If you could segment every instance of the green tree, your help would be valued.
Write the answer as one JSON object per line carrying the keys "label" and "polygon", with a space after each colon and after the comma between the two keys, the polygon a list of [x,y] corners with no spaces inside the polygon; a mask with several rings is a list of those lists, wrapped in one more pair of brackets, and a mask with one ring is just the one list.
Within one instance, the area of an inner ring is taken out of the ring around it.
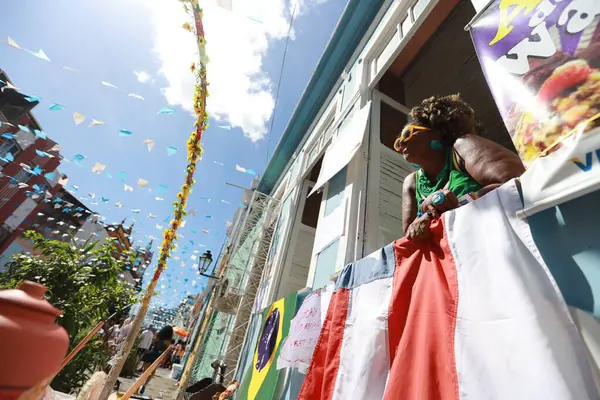
{"label": "green tree", "polygon": [[[119,312],[137,300],[137,292],[118,275],[128,266],[132,265],[132,259],[124,258],[115,258],[112,253],[113,248],[110,243],[102,244],[88,240],[82,245],[77,245],[73,239],[70,243],[45,238],[35,231],[28,231],[23,235],[31,240],[40,255],[19,254],[14,256],[0,275],[0,289],[15,288],[23,279],[41,283],[47,287],[47,301],[65,313],[57,319],[57,323],[65,328],[70,338],[70,349],[76,346],[100,320],[105,319],[114,312]],[[56,390],[71,393],[79,389],[89,378],[97,366],[105,366],[110,356],[106,343],[106,338],[97,334],[55,378],[51,386]]]}

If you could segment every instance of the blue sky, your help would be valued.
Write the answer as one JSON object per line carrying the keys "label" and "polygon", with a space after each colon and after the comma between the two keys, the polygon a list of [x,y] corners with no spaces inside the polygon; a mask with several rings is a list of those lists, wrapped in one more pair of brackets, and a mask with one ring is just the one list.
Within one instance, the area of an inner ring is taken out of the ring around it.
{"label": "blue sky", "polygon": [[[12,0],[5,7],[7,17],[0,26],[0,39],[6,42],[8,35],[21,47],[35,51],[43,49],[52,62],[0,43],[0,66],[23,93],[43,98],[33,112],[43,130],[64,149],[60,152],[67,160],[80,153],[86,157],[81,164],[62,162],[60,170],[69,176],[68,189],[79,188],[75,193],[88,207],[104,216],[109,224],[127,218],[128,224],[135,220],[134,239],[138,245],[145,245],[149,236],[155,237],[154,252],[162,240],[162,232],[155,225],[166,226],[172,215],[172,203],[183,180],[186,161],[185,142],[195,122],[189,111],[191,74],[186,70],[195,58],[188,39],[184,46],[177,41],[183,31],[179,21],[162,18],[168,8],[179,7],[177,0],[117,0],[95,1],[56,0],[52,2],[28,0]],[[268,7],[236,8],[231,12],[206,5],[205,16],[209,58],[209,109],[219,120],[211,119],[211,126],[204,135],[204,158],[198,165],[195,188],[188,203],[188,210],[197,210],[197,216],[188,215],[176,255],[180,259],[170,261],[158,289],[161,293],[154,303],[177,305],[186,292],[198,293],[204,284],[195,274],[197,261],[189,260],[209,249],[216,255],[222,246],[227,221],[231,220],[241,197],[241,190],[226,186],[225,182],[247,187],[253,179],[251,175],[236,171],[235,164],[263,173],[267,159],[267,132],[287,33],[287,20],[293,6],[283,0],[263,0]],[[270,148],[272,152],[345,6],[346,0],[305,0],[298,5],[274,119]],[[94,174],[91,169],[97,161],[107,166],[102,174]],[[126,183],[135,189],[127,192],[118,176],[121,171],[127,174]],[[84,114],[86,119],[80,126],[74,123],[73,112]],[[172,115],[156,115],[165,105],[176,110]],[[149,78],[142,83],[133,71],[146,72]],[[144,139],[155,139],[154,149],[148,152]],[[65,106],[63,111],[49,111],[52,102]],[[103,121],[104,125],[88,128],[92,118]],[[177,154],[168,157],[166,146],[177,147]],[[137,188],[138,177],[150,182],[143,188]],[[120,137],[119,129],[131,130],[132,136]],[[156,193],[157,185],[169,186],[165,193]],[[114,84],[117,88],[101,85],[102,81]],[[98,201],[101,196],[110,199],[106,204]],[[81,72],[64,71],[65,65]],[[145,99],[130,97],[128,93],[135,93]],[[95,193],[96,199],[90,199],[87,193]],[[250,20],[245,15],[250,15],[261,23]]]}

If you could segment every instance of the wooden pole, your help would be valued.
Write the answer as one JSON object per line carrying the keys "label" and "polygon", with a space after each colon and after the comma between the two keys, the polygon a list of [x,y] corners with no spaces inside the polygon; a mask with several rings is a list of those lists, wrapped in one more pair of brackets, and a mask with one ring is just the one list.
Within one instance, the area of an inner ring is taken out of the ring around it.
{"label": "wooden pole", "polygon": [[[178,394],[176,400],[182,400],[190,379],[192,370],[195,364],[201,348],[210,321],[213,313],[214,304],[220,286],[216,283],[212,288],[209,302],[202,318],[202,323],[195,342],[194,347],[188,356],[186,364],[181,376]],[[215,275],[219,277],[221,276],[229,260],[229,255],[227,252],[221,260],[221,262]]]}
{"label": "wooden pole", "polygon": [[[202,20],[202,12],[197,0],[186,0],[182,1],[194,19],[194,26],[199,52],[199,63],[194,63],[192,69],[195,75],[196,81],[194,100],[193,106],[197,119],[194,130],[191,134],[186,144],[188,153],[188,164],[186,170],[185,181],[177,195],[177,200],[174,204],[174,218],[164,233],[157,266],[151,282],[149,284],[139,310],[133,322],[129,333],[115,360],[115,363],[110,372],[98,397],[99,400],[108,400],[119,375],[139,333],[140,329],[161,274],[166,267],[177,236],[177,231],[181,226],[185,213],[186,204],[194,182],[194,175],[197,163],[201,156],[203,151],[201,144],[202,133],[208,125],[208,116],[206,109],[207,88],[205,42]],[[184,28],[192,31],[191,25],[185,23]]]}
{"label": "wooden pole", "polygon": [[119,400],[129,400],[130,397],[137,392],[138,389],[145,383],[148,378],[158,367],[168,353],[172,346],[169,346],[147,369],[134,383],[124,395]]}
{"label": "wooden pole", "polygon": [[92,330],[67,356],[63,361],[59,369],[59,371],[63,369],[76,355],[89,341],[103,326],[105,322],[101,320]]}
{"label": "wooden pole", "polygon": [[157,278],[152,280],[148,287],[145,295],[138,312],[132,323],[130,331],[124,343],[115,358],[115,362],[110,371],[107,377],[101,392],[98,398],[100,400],[107,400],[113,391],[114,386],[118,378],[128,356],[136,340],[143,321],[147,312],[148,308],[160,275],[160,266],[158,266],[154,276]]}

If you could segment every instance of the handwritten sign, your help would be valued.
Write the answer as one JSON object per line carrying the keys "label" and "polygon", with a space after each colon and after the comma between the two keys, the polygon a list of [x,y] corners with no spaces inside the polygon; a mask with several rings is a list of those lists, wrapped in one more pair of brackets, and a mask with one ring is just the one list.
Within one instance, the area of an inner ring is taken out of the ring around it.
{"label": "handwritten sign", "polygon": [[308,367],[322,327],[322,307],[326,308],[328,304],[323,305],[321,291],[317,291],[307,296],[295,317],[291,322],[290,332],[284,343],[277,361],[277,369],[290,368],[297,368],[299,372],[305,373]]}

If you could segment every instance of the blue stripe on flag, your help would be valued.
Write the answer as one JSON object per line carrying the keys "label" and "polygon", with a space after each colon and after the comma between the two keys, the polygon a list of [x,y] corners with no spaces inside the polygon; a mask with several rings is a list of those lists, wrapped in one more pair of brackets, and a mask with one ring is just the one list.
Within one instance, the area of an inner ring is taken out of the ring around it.
{"label": "blue stripe on flag", "polygon": [[393,277],[395,266],[395,259],[393,247],[393,243],[391,243],[381,249],[358,261],[346,265],[342,271],[336,282],[336,290],[340,288],[351,289],[376,280]]}

